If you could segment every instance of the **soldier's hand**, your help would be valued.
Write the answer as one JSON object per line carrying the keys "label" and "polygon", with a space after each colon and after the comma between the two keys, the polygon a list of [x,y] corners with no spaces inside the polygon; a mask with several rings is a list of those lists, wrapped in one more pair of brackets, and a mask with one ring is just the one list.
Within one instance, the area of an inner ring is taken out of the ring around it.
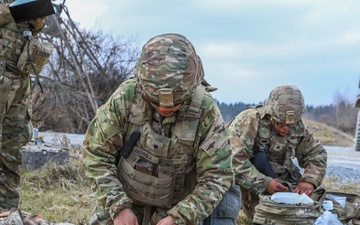
{"label": "soldier's hand", "polygon": [[44,16],[46,17],[42,17],[31,20],[28,22],[36,29],[34,30],[38,30],[40,29],[45,25],[46,19],[48,17]]}
{"label": "soldier's hand", "polygon": [[117,214],[117,215],[114,220],[114,225],[139,225],[138,221],[136,216],[130,208],[126,208],[122,210]]}
{"label": "soldier's hand", "polygon": [[267,192],[270,194],[274,194],[276,192],[280,192],[289,191],[288,187],[287,187],[282,184],[277,180],[276,179],[272,179],[267,189]]}
{"label": "soldier's hand", "polygon": [[314,185],[308,182],[300,182],[296,187],[293,192],[300,194],[306,193],[305,194],[309,196],[310,196],[314,190]]}
{"label": "soldier's hand", "polygon": [[176,225],[176,224],[171,216],[168,216],[160,220],[157,224],[158,225]]}

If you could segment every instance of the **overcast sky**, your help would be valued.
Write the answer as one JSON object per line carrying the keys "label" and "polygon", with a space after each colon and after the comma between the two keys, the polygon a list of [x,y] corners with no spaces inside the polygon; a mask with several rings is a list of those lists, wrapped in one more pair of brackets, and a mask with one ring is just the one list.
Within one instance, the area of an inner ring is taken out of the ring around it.
{"label": "overcast sky", "polygon": [[232,103],[240,102],[249,103],[256,103],[264,101],[275,86],[289,84],[298,86],[304,94],[306,104],[316,106],[333,104],[336,96],[340,95],[353,101],[358,93],[358,86],[360,75],[360,0],[201,0],[108,0],[104,1],[90,0],[67,0],[65,4],[68,8],[72,19],[80,24],[81,28],[99,30],[126,38],[136,38],[140,49],[148,39],[159,34],[168,33],[181,33],[193,43],[198,54],[203,60],[206,80],[219,89],[212,94],[219,102]]}

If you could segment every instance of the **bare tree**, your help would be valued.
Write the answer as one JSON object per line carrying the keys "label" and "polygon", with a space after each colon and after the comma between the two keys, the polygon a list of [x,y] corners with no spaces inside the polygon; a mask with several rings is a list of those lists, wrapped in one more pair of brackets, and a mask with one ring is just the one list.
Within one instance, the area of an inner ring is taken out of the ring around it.
{"label": "bare tree", "polygon": [[58,14],[53,15],[48,18],[47,25],[42,38],[52,43],[55,47],[52,57],[47,66],[40,75],[43,86],[44,93],[41,93],[39,87],[35,85],[33,89],[33,119],[34,125],[41,129],[62,132],[83,133],[94,116],[98,107],[104,103],[115,89],[132,73],[135,62],[139,52],[135,45],[135,41],[131,39],[125,40],[121,38],[115,38],[111,35],[105,34],[101,31],[94,32],[81,29],[72,20],[66,6],[60,5],[62,16]]}
{"label": "bare tree", "polygon": [[347,96],[337,92],[334,96],[334,100],[336,109],[336,128],[342,131],[350,134],[354,134],[356,125],[357,116],[357,112],[358,110],[353,107],[354,103],[350,101]]}

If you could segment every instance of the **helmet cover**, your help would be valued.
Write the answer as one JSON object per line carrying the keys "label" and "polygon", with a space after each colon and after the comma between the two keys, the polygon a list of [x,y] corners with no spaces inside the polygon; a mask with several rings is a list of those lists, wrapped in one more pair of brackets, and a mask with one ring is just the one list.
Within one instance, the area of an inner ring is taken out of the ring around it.
{"label": "helmet cover", "polygon": [[280,123],[291,124],[298,122],[302,117],[306,110],[306,106],[305,105],[303,96],[300,90],[296,86],[288,85],[280,86],[274,88],[271,92],[268,99],[265,103],[265,112],[271,115],[276,121]]}
{"label": "helmet cover", "polygon": [[141,54],[136,64],[134,74],[138,85],[139,85],[144,97],[148,98],[151,101],[165,107],[172,107],[185,101],[191,96],[196,88],[201,82],[204,76],[201,60],[196,53],[192,44],[185,36],[178,34],[162,34],[152,38],[143,46]]}

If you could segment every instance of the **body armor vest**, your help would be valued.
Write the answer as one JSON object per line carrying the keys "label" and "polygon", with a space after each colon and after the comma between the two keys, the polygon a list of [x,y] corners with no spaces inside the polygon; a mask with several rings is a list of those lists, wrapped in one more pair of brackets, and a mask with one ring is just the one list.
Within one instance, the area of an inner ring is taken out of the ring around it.
{"label": "body armor vest", "polygon": [[129,120],[129,125],[125,139],[126,141],[132,133],[139,131],[141,134],[128,158],[121,157],[118,167],[118,172],[119,178],[127,195],[134,200],[135,203],[142,205],[150,205],[162,207],[171,207],[192,192],[196,184],[196,178],[194,150],[198,148],[199,143],[195,142],[196,133],[199,122],[201,111],[200,107],[205,90],[204,86],[200,85],[196,90],[189,105],[185,105],[177,113],[175,121],[172,121],[170,131],[166,135],[154,131],[152,113],[149,112],[148,104],[142,100],[141,94],[135,94],[133,103]]}
{"label": "body armor vest", "polygon": [[[26,38],[24,35],[24,31],[30,32],[31,26],[26,22],[20,23],[16,23],[12,21],[0,26],[0,60],[6,61],[7,67],[11,70],[15,72],[20,72],[16,67],[20,55],[26,42]],[[0,1],[0,3],[8,3],[13,1]],[[6,19],[1,17],[0,17],[0,19]]]}
{"label": "body armor vest", "polygon": [[[16,63],[22,50],[25,42],[25,37],[23,36],[23,32],[19,30],[13,30],[6,27],[1,27],[0,30],[0,42],[1,56],[8,60]],[[23,29],[24,32],[27,29]]]}
{"label": "body armor vest", "polygon": [[260,121],[259,125],[258,134],[255,140],[254,147],[254,155],[258,151],[266,151],[272,168],[275,174],[276,178],[290,183],[289,185],[296,185],[301,177],[301,174],[298,167],[294,164],[293,160],[295,156],[295,152],[300,143],[304,136],[304,127],[302,123],[297,123],[291,128],[290,133],[283,137],[278,135],[271,122],[271,117],[268,115],[264,115],[263,109],[262,105],[255,107],[258,112],[260,116]]}

